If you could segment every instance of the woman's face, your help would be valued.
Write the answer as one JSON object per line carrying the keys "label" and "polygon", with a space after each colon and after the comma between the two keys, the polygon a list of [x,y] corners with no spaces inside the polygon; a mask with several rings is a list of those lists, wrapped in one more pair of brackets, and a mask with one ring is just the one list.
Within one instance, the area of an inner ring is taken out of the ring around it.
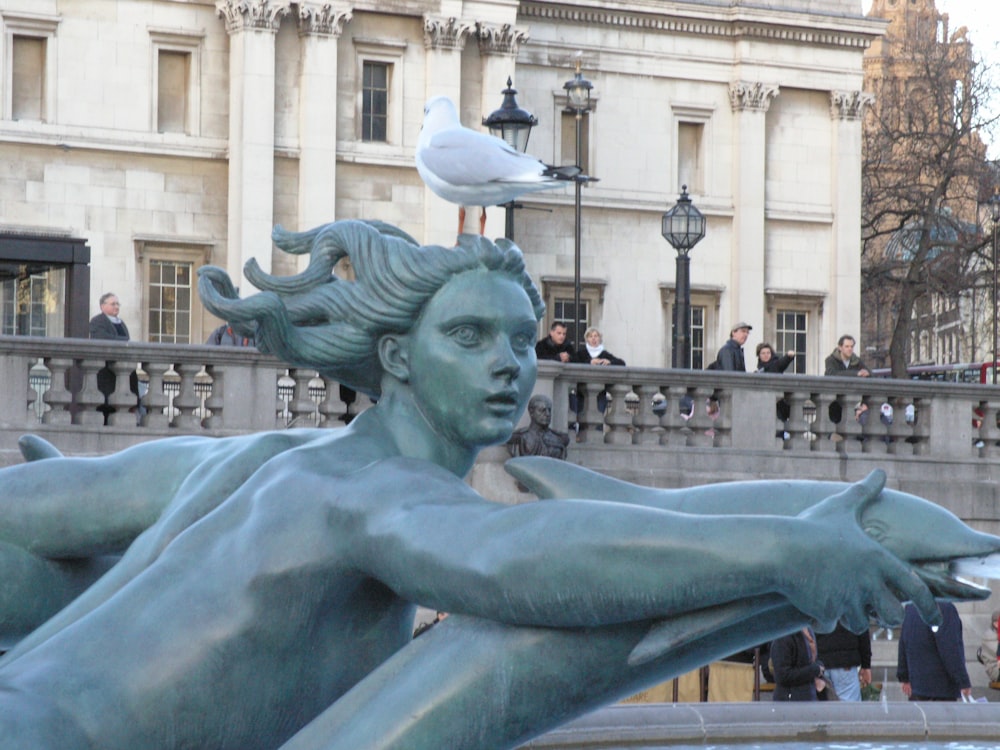
{"label": "woman's face", "polygon": [[602,334],[598,331],[594,330],[587,334],[586,337],[587,342],[590,346],[595,347],[600,346],[602,342]]}
{"label": "woman's face", "polygon": [[759,355],[759,359],[763,362],[767,362],[771,360],[773,353],[771,349],[767,347],[761,349]]}
{"label": "woman's face", "polygon": [[436,433],[453,443],[465,447],[485,446],[507,441],[525,408],[535,383],[537,367],[534,348],[538,323],[527,295],[516,281],[501,274],[476,270],[455,276],[431,298],[406,340],[410,385],[419,408]]}

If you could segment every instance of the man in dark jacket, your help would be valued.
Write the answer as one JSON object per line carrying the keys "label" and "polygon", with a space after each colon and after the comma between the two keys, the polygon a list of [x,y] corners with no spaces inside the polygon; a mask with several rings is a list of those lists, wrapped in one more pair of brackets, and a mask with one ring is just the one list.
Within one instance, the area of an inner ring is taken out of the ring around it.
{"label": "man in dark jacket", "polygon": [[866,630],[861,634],[855,634],[839,624],[833,632],[826,634],[815,634],[819,657],[826,669],[826,676],[830,681],[839,699],[845,701],[862,701],[861,688],[871,683],[871,663],[872,655],[870,631]]}
{"label": "man in dark jacket", "polygon": [[936,632],[924,623],[912,604],[906,605],[904,620],[898,645],[897,677],[904,693],[911,701],[958,701],[962,696],[971,697],[971,682],[966,668],[962,624],[954,604],[939,600],[938,605],[945,620]]}
{"label": "man in dark jacket", "polygon": [[124,322],[119,316],[120,303],[118,297],[113,293],[109,292],[102,295],[99,300],[101,312],[89,321],[89,338],[94,339],[129,341],[130,337],[127,327]]}
{"label": "man in dark jacket", "polygon": [[731,328],[731,337],[719,350],[716,361],[717,365],[715,369],[729,371],[746,372],[744,353],[742,347],[746,342],[752,326],[745,322],[738,322]]}
{"label": "man in dark jacket", "polygon": [[851,335],[842,335],[838,341],[838,347],[825,359],[825,376],[869,377],[870,372],[866,365],[854,351],[856,341]]}
{"label": "man in dark jacket", "polygon": [[556,321],[551,326],[548,336],[538,341],[535,346],[537,360],[552,360],[562,362],[569,362],[573,355],[573,346],[566,341],[567,329],[563,323]]}
{"label": "man in dark jacket", "polygon": [[775,682],[775,687],[772,700],[776,702],[801,701],[817,701],[817,688],[825,687],[824,679],[825,667],[818,657],[814,632],[807,627],[792,634],[772,641],[769,658]]}

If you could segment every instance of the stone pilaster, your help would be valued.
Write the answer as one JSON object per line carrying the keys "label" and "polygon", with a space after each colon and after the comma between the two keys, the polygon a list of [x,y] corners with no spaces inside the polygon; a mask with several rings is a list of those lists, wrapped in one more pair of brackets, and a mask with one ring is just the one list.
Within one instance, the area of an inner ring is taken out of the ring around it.
{"label": "stone pilaster", "polygon": [[338,54],[339,39],[344,27],[352,19],[352,9],[324,3],[301,2],[298,9],[298,21],[302,55],[299,86],[299,129],[298,230],[305,230],[336,219],[335,205],[336,193],[337,98]]}
{"label": "stone pilaster", "polygon": [[765,244],[766,113],[772,99],[779,94],[779,87],[758,82],[740,82],[730,84],[730,99],[733,110],[733,151],[733,190],[734,212],[731,257],[731,275],[729,287],[733,292],[729,299],[728,315],[724,314],[719,334],[724,341],[728,337],[729,326],[737,320],[748,320],[762,335],[766,312],[764,271],[766,267]]}
{"label": "stone pilaster", "polygon": [[831,177],[833,182],[831,192],[833,221],[831,233],[829,293],[831,300],[836,300],[837,320],[829,320],[822,333],[822,352],[832,350],[840,334],[846,332],[860,332],[860,286],[856,280],[860,278],[861,198],[858,188],[862,180],[862,119],[865,108],[873,103],[875,97],[862,91],[832,91],[830,95],[832,129]]}
{"label": "stone pilaster", "polygon": [[272,247],[270,236],[273,223],[274,157],[275,36],[281,17],[289,12],[290,0],[217,0],[216,6],[219,16],[224,18],[229,36],[229,66],[230,88],[228,235],[227,269],[236,282],[242,277],[242,268],[250,258],[255,258],[263,270],[271,271]]}
{"label": "stone pilaster", "polygon": [[[475,24],[453,17],[440,17],[425,15],[424,20],[426,101],[435,96],[448,96],[460,111],[461,103],[461,54],[468,37],[475,31]],[[425,188],[424,193],[424,233],[423,242],[449,246],[454,244],[457,225],[458,207],[444,201]],[[470,210],[467,222],[477,222],[473,231],[478,232],[478,213]]]}
{"label": "stone pilaster", "polygon": [[[480,78],[482,85],[480,92],[480,109],[484,117],[499,107],[503,100],[502,92],[506,87],[506,82],[509,76],[517,89],[516,57],[519,46],[528,40],[528,30],[517,28],[508,23],[501,24],[478,22],[475,31],[480,54]],[[505,213],[503,209],[494,208],[487,211],[486,235],[492,237],[504,236],[505,228]]]}

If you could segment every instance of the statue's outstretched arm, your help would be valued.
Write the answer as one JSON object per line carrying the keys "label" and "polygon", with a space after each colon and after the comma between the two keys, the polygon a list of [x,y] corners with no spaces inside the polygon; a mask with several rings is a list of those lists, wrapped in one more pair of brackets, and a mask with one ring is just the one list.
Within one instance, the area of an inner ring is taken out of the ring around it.
{"label": "statue's outstretched arm", "polygon": [[[863,532],[858,523],[861,512],[881,491],[884,475],[875,475],[795,517],[759,516],[696,516],[640,506],[594,501],[576,501],[500,506],[484,502],[469,489],[467,498],[455,498],[454,483],[429,470],[422,473],[420,491],[399,502],[379,501],[402,478],[390,460],[379,467],[379,476],[368,508],[361,566],[408,599],[441,609],[519,625],[592,626],[663,617],[754,596],[777,594],[830,630],[839,619],[849,626],[865,623],[873,610],[888,624],[902,622],[900,598],[913,601],[932,623],[940,618],[930,592],[911,569]],[[737,543],[746,537],[756,539],[754,546]]]}

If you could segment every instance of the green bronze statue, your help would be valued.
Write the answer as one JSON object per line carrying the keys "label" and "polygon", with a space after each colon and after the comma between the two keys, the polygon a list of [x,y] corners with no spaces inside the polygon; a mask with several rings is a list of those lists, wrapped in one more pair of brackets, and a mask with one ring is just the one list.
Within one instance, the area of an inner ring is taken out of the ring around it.
{"label": "green bronze statue", "polygon": [[[953,561],[998,553],[1000,539],[973,531],[932,503],[883,489],[879,472],[857,485],[797,482],[738,483],[660,492],[606,479],[559,460],[527,457],[510,462],[516,478],[548,500],[506,507],[487,501],[462,481],[482,447],[507,441],[525,408],[535,381],[534,341],[544,306],[515,245],[464,234],[455,248],[423,247],[391,227],[347,220],[304,233],[274,232],[279,248],[311,255],[309,269],[290,279],[271,278],[252,265],[246,275],[263,292],[241,300],[223,271],[203,268],[199,290],[208,309],[292,365],[314,368],[378,400],[345,429],[288,431],[222,439],[184,437],[148,443],[102,458],[68,459],[31,440],[24,450],[37,460],[0,471],[0,565],[13,593],[0,600],[0,632],[16,639],[44,612],[60,611],[23,638],[0,661],[0,732],[5,750],[122,750],[190,747],[240,750],[509,749],[567,720],[701,664],[803,626],[866,628],[872,615],[891,625],[902,621],[901,600],[912,600],[929,623],[940,619],[933,597],[980,598],[989,593],[952,576]],[[420,639],[410,639],[417,604],[452,614]],[[346,255],[358,280],[337,280],[331,268]],[[105,555],[124,552],[113,567]]]}

